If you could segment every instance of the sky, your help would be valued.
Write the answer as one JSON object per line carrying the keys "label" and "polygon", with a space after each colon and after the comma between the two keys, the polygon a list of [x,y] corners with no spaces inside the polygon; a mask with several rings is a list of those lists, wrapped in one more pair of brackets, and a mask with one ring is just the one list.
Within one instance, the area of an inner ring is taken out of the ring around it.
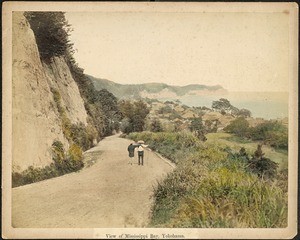
{"label": "sky", "polygon": [[74,56],[80,67],[84,68],[86,74],[123,84],[157,82],[181,86],[189,84],[220,85],[229,91],[288,91],[289,63],[289,14],[278,13],[196,13],[150,12],[146,13],[132,12],[67,12],[66,17],[73,29],[70,38],[76,50]]}

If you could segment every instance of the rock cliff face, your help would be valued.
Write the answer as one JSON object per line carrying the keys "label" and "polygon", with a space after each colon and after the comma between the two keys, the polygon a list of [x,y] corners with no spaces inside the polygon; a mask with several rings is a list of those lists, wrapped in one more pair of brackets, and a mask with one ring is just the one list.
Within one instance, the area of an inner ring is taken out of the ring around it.
{"label": "rock cliff face", "polygon": [[45,72],[46,72],[49,86],[58,90],[61,96],[63,106],[66,110],[68,117],[72,123],[77,123],[82,122],[85,126],[87,123],[87,114],[85,109],[83,100],[80,95],[78,87],[73,78],[71,74],[70,70],[63,57],[54,57],[51,63],[47,64],[43,64]]}
{"label": "rock cliff face", "polygon": [[51,88],[57,89],[61,97],[61,102],[71,123],[80,123],[87,124],[87,114],[77,86],[63,57],[55,57],[50,63],[46,64],[41,62],[34,35],[22,12],[13,12],[12,58],[13,114],[13,153],[12,168],[13,172],[19,172],[24,170],[30,166],[39,167],[44,167],[52,162],[51,146],[54,140],[60,140],[64,145],[65,149],[68,149],[69,144],[62,131],[62,122],[56,106]]}

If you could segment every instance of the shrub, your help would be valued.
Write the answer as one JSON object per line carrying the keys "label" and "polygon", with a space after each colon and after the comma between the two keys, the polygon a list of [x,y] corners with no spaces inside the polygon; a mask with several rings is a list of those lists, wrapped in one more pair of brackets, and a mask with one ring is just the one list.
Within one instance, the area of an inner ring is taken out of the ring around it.
{"label": "shrub", "polygon": [[252,157],[249,161],[248,167],[252,172],[256,173],[259,177],[269,179],[271,179],[275,177],[277,173],[278,164],[272,161],[268,158],[264,157],[264,154],[261,149],[261,145],[259,145],[258,144],[257,149]]}
{"label": "shrub", "polygon": [[169,120],[182,119],[182,118],[181,114],[180,114],[174,110],[172,110],[172,111],[168,117]]}
{"label": "shrub", "polygon": [[53,158],[54,163],[57,170],[60,174],[61,175],[74,171],[80,170],[83,166],[84,165],[82,161],[82,152],[81,148],[77,145],[76,144],[72,144],[69,149],[67,154],[65,154],[62,143],[59,141],[55,141],[52,146]]}
{"label": "shrub", "polygon": [[192,118],[190,123],[189,128],[195,135],[198,139],[202,141],[206,141],[208,139],[205,136],[205,135],[207,132],[206,128],[205,127],[202,122],[202,118],[200,117],[196,118]]}
{"label": "shrub", "polygon": [[61,96],[58,90],[54,88],[52,88],[50,89],[53,95],[53,98],[56,104],[57,109],[60,116],[62,128],[64,135],[70,142],[71,138],[71,129],[70,131],[71,125],[72,125],[70,120],[67,116],[66,112],[63,106],[62,107]]}
{"label": "shrub", "polygon": [[268,121],[258,125],[255,127],[249,129],[249,133],[252,140],[259,140],[264,141],[264,143],[276,148],[288,149],[288,129],[282,124],[277,121]]}
{"label": "shrub", "polygon": [[69,149],[68,152],[66,162],[67,167],[69,172],[74,171],[76,171],[81,169],[84,165],[82,159],[83,161],[83,156],[81,148],[77,145],[76,144],[72,144]]}
{"label": "shrub", "polygon": [[29,184],[47,179],[54,177],[59,176],[59,174],[54,164],[52,162],[50,165],[45,167],[46,168],[35,168],[32,166],[28,167],[27,169],[20,173],[12,173],[12,187],[16,187],[24,185]]}
{"label": "shrub", "polygon": [[73,142],[82,148],[84,151],[92,147],[93,143],[93,137],[89,136],[87,129],[82,122],[78,124],[72,124],[70,128],[70,136]]}
{"label": "shrub", "polygon": [[53,142],[52,147],[52,158],[55,163],[60,164],[61,164],[61,163],[65,158],[65,152],[64,147],[61,141],[57,141],[57,140]]}
{"label": "shrub", "polygon": [[277,121],[270,120],[260,124],[255,127],[249,127],[249,123],[247,121],[244,117],[239,117],[234,120],[227,126],[224,129],[224,131],[235,134],[240,137],[246,137],[251,139],[254,141],[261,141],[265,144],[269,145],[277,149],[283,149],[288,150],[288,129],[282,124]]}
{"label": "shrub", "polygon": [[249,128],[249,124],[247,120],[243,117],[239,117],[234,120],[227,126],[224,129],[224,131],[235,134],[236,135],[240,137],[246,137],[248,133]]}
{"label": "shrub", "polygon": [[169,106],[168,105],[166,106],[161,107],[158,111],[159,114],[166,114],[174,112],[173,111],[173,109]]}
{"label": "shrub", "polygon": [[71,172],[80,170],[84,166],[83,161],[83,156],[81,148],[77,144],[72,144],[66,155],[63,145],[60,141],[54,141],[52,145],[52,158],[54,162],[47,166],[43,168],[36,168],[32,166],[28,167],[27,169],[20,173],[12,173],[12,187],[17,187],[23,185],[32,183],[55,177],[66,174]]}
{"label": "shrub", "polygon": [[154,119],[151,123],[150,127],[150,131],[155,132],[162,132],[163,130],[163,128],[160,121],[158,119]]}

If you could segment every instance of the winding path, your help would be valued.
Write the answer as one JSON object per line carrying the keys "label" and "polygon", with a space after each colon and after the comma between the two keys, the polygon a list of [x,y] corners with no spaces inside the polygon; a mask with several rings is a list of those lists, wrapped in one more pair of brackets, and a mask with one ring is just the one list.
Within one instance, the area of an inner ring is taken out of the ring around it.
{"label": "winding path", "polygon": [[85,160],[90,166],[85,168],[79,172],[70,174],[36,183],[15,188],[12,191],[12,223],[13,227],[36,228],[72,228],[131,227],[146,227],[149,222],[150,210],[153,203],[153,189],[159,180],[163,178],[169,172],[173,169],[172,164],[162,159],[153,152],[145,151],[144,167],[137,165],[137,155],[133,165],[128,164],[129,160],[127,150],[130,140],[119,138],[117,134],[104,139],[95,147],[85,153]]}

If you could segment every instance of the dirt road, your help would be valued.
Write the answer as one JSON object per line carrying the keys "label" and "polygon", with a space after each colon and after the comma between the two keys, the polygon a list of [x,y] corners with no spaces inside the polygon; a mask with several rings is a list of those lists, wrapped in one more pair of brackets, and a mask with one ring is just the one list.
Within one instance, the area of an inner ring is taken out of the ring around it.
{"label": "dirt road", "polygon": [[135,156],[135,160],[133,165],[128,164],[129,160],[127,149],[128,144],[132,141],[120,138],[116,134],[103,140],[95,147],[85,153],[85,160],[89,164],[95,161],[95,163],[79,172],[70,174],[36,183],[16,188],[12,190],[12,223],[13,227],[36,228],[63,228],[86,227],[90,228],[113,227],[145,227],[149,221],[149,214],[153,200],[151,197],[153,193],[153,188],[156,184],[158,180],[163,178],[169,172],[174,168],[166,161],[160,158],[153,152],[145,151],[144,166],[137,165],[137,156]]}

